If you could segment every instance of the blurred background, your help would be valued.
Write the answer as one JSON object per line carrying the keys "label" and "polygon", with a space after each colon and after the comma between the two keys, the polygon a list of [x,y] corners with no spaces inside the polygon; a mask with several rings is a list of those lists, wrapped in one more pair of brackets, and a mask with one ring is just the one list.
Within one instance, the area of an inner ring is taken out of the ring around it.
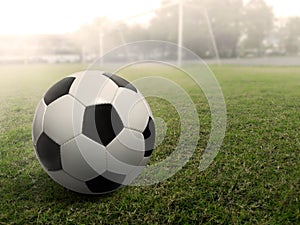
{"label": "blurred background", "polygon": [[[292,0],[187,0],[183,1],[169,0],[137,0],[121,1],[113,0],[107,1],[97,0],[75,1],[41,1],[35,0],[19,1],[2,1],[0,11],[0,64],[16,63],[20,64],[37,63],[90,63],[115,47],[130,42],[144,40],[161,40],[173,42],[190,49],[209,63],[266,64],[300,64],[300,2]],[[118,55],[115,60],[121,60],[127,55]],[[179,56],[169,56],[175,58]]]}

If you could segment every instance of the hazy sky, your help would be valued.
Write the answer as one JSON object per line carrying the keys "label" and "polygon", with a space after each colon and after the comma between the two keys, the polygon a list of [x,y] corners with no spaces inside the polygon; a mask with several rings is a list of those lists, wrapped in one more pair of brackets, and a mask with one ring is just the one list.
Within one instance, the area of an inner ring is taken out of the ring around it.
{"label": "hazy sky", "polygon": [[[83,0],[5,0],[0,3],[0,34],[22,34],[45,33],[62,33],[74,31],[82,24],[90,22],[94,17],[105,16],[115,20],[121,19],[160,7],[160,0]],[[276,16],[300,16],[300,0],[265,0],[269,5],[273,6]]]}

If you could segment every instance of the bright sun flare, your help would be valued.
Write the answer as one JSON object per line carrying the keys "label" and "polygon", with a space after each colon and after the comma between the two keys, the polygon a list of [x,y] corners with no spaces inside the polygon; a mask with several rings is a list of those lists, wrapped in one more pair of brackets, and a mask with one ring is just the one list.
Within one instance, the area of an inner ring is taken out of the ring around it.
{"label": "bright sun flare", "polygon": [[91,22],[94,18],[104,16],[114,20],[118,20],[160,7],[160,0],[132,0],[128,1],[112,0],[87,0],[83,1],[59,0],[44,1],[34,0],[11,0],[9,1],[4,1],[0,3],[0,34],[25,34],[48,33],[60,33],[71,32],[79,28],[83,24]]}

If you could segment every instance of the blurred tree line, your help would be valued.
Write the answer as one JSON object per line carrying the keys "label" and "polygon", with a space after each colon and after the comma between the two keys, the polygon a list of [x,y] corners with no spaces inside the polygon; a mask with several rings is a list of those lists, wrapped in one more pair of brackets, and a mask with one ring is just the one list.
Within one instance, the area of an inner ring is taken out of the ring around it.
{"label": "blurred tree line", "polygon": [[[262,0],[251,0],[246,4],[241,0],[183,0],[183,46],[188,48],[203,58],[212,58],[217,56],[214,43],[221,58],[242,57],[300,55],[300,17],[282,18],[276,18],[273,13],[273,9]],[[91,61],[117,46],[130,42],[144,40],[163,40],[177,43],[178,37],[178,5],[175,0],[161,0],[162,7],[156,10],[153,17],[146,26],[138,23],[131,23],[127,20],[117,22],[111,21],[106,18],[97,18],[90,23],[82,26],[75,32],[62,35],[34,35],[26,37],[12,36],[0,36],[0,61],[10,57],[9,61],[24,61],[24,59],[34,61],[55,61],[58,56],[63,58],[59,61]],[[48,59],[40,58],[48,54]]]}
{"label": "blurred tree line", "polygon": [[[213,49],[212,38],[210,34],[209,27],[210,25],[220,57],[236,57],[270,55],[277,55],[298,54],[300,50],[300,18],[297,17],[280,20],[274,17],[272,8],[267,5],[263,0],[251,0],[246,4],[241,0],[184,0],[183,16],[183,46],[187,47],[203,58],[215,57],[215,53]],[[128,42],[153,39],[177,42],[178,20],[178,6],[174,5],[169,7],[156,10],[155,15],[146,28],[138,24],[132,25],[128,25],[124,22],[113,23],[105,18],[97,18],[92,23],[81,27],[78,31],[73,34],[76,44],[81,51],[95,54],[99,54],[100,36],[101,36],[105,52],[117,45]],[[162,6],[172,3],[172,0],[162,0]]]}

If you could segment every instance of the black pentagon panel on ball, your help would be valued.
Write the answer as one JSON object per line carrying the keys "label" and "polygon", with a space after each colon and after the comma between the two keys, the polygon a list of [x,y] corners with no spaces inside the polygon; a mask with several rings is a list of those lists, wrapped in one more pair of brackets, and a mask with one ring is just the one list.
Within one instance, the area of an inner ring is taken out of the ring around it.
{"label": "black pentagon panel on ball", "polygon": [[44,97],[44,102],[45,100],[46,105],[48,105],[60,97],[69,93],[70,88],[73,83],[75,79],[74,77],[66,77],[55,84],[47,91]]}
{"label": "black pentagon panel on ball", "polygon": [[109,144],[122,130],[124,127],[120,117],[114,107],[110,104],[101,104],[93,106],[87,107],[84,114],[82,133],[89,138],[105,146]]}
{"label": "black pentagon panel on ball", "polygon": [[155,143],[155,126],[153,121],[151,117],[149,117],[148,123],[144,131],[143,130],[143,134],[145,141],[145,151],[144,155],[145,157],[149,157],[152,153]]}
{"label": "black pentagon panel on ball", "polygon": [[126,88],[133,91],[137,93],[137,89],[130,83],[121,77],[118,77],[120,76],[114,74],[108,73],[104,72],[106,73],[103,73],[103,75],[108,77],[109,78],[113,81],[120,87]]}
{"label": "black pentagon panel on ball", "polygon": [[96,107],[94,106],[90,106],[85,109],[83,121],[82,132],[84,135],[98,143],[102,144],[99,136],[97,131],[95,115]]}
{"label": "black pentagon panel on ball", "polygon": [[[97,177],[90,180],[86,182],[86,184],[90,191],[94,193],[104,193],[112,191],[122,186],[122,182],[123,182],[126,176],[121,174],[117,174],[109,171],[105,171],[102,175],[97,176]],[[113,177],[119,181],[119,183],[117,182],[115,182],[109,179],[109,177]]]}
{"label": "black pentagon panel on ball", "polygon": [[60,146],[44,133],[42,133],[39,138],[36,145],[36,151],[39,158],[43,165],[50,171],[54,171],[61,170],[62,168],[60,150]]}

